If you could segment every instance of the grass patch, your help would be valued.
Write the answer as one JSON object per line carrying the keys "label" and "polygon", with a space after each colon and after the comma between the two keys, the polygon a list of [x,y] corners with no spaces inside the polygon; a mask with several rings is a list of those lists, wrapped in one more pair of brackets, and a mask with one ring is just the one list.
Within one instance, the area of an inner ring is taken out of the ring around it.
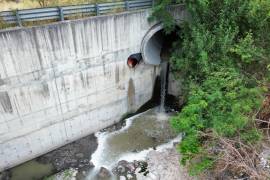
{"label": "grass patch", "polygon": [[[0,0],[0,11],[7,11],[17,9],[25,9],[36,8],[45,7],[60,6],[64,6],[80,4],[90,4],[108,2],[114,2],[116,1],[108,0],[20,0],[17,4],[15,1],[7,0]],[[116,0],[118,1],[120,0]]]}

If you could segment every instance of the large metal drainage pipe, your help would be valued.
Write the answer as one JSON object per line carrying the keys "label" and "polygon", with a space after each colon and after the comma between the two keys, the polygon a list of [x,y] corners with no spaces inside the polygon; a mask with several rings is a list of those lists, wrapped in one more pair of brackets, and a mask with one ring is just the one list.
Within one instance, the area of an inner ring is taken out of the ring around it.
{"label": "large metal drainage pipe", "polygon": [[147,33],[144,38],[141,45],[141,49],[142,57],[144,61],[146,64],[155,65],[159,65],[161,62],[161,58],[160,56],[162,48],[162,45],[164,41],[164,37],[162,32],[163,28],[161,24],[156,24],[158,25],[153,26]]}

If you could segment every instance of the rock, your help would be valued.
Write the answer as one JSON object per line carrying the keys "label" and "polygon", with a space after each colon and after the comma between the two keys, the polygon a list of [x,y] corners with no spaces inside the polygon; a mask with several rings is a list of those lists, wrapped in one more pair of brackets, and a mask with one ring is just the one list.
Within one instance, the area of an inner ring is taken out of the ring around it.
{"label": "rock", "polygon": [[126,173],[126,168],[125,167],[121,165],[117,165],[114,169],[113,167],[112,173],[113,171],[113,174],[120,176],[122,175],[126,175],[127,171]]}
{"label": "rock", "polygon": [[129,162],[125,160],[122,160],[118,162],[118,165],[126,166]]}
{"label": "rock", "polygon": [[130,162],[123,160],[122,160],[118,162],[116,167],[113,168],[113,172],[115,175],[122,176],[127,176],[129,173],[133,178],[133,176],[135,172],[136,168],[140,166],[140,163],[138,161]]}
{"label": "rock", "polygon": [[113,172],[115,175],[122,176],[126,176],[127,172],[128,171],[126,167],[128,164],[128,162],[124,160],[122,160],[118,162],[116,166],[116,167],[113,168]]}
{"label": "rock", "polygon": [[84,156],[84,154],[82,153],[77,153],[75,156],[78,158],[83,158]]}
{"label": "rock", "polygon": [[76,159],[71,159],[69,160],[65,163],[70,163],[73,164],[71,163],[75,164],[78,163],[78,160]]}
{"label": "rock", "polygon": [[139,161],[135,160],[133,162],[135,168],[138,168],[140,164]]}
{"label": "rock", "polygon": [[91,161],[89,163],[90,168],[91,167],[95,167],[94,163]]}
{"label": "rock", "polygon": [[51,176],[50,176],[47,178],[46,179],[62,180],[76,180],[76,176],[78,172],[77,170],[73,168],[68,168],[70,169],[67,169],[63,171],[57,173]]}
{"label": "rock", "polygon": [[155,151],[150,151],[147,155],[146,162],[140,162],[140,166],[141,168],[139,172],[137,169],[137,180],[154,180],[158,179],[165,180],[194,180],[195,178],[189,176],[185,169],[179,165],[179,155],[177,151],[176,151],[174,147],[173,149],[166,149],[161,152]]}
{"label": "rock", "polygon": [[2,171],[4,172],[0,172],[0,180],[10,180],[11,179],[10,176],[11,175],[9,171]]}
{"label": "rock", "polygon": [[52,163],[55,168],[56,171],[62,171],[69,168],[70,167],[77,168],[81,167],[84,168],[88,167],[89,169],[93,167],[93,166],[88,163],[90,160],[90,156],[96,149],[98,144],[97,141],[97,137],[93,134],[88,136],[68,144],[37,158],[37,161],[44,164]]}
{"label": "rock", "polygon": [[134,175],[129,174],[125,177],[129,180],[134,179]]}
{"label": "rock", "polygon": [[119,174],[124,174],[126,172],[126,168],[124,166],[120,165],[118,165],[117,169]]}
{"label": "rock", "polygon": [[130,173],[134,173],[136,169],[134,165],[134,163],[128,163],[126,166],[127,171]]}
{"label": "rock", "polygon": [[119,180],[126,180],[125,176],[121,176],[120,175]]}
{"label": "rock", "polygon": [[259,166],[264,169],[268,169],[266,170],[269,171],[270,163],[269,156],[270,158],[270,150],[264,150],[260,153],[259,158],[260,158],[259,161]]}
{"label": "rock", "polygon": [[99,171],[98,176],[100,178],[107,178],[111,176],[111,174],[109,170],[104,167],[101,167]]}
{"label": "rock", "polygon": [[143,161],[139,161],[139,165],[140,169],[139,173],[143,173],[147,172],[148,164],[147,162]]}
{"label": "rock", "polygon": [[69,167],[77,168],[75,167],[79,167],[80,166],[74,163],[73,163],[69,165],[71,166]]}
{"label": "rock", "polygon": [[173,147],[176,147],[179,143],[180,142],[173,142]]}
{"label": "rock", "polygon": [[136,153],[139,151],[136,149],[135,149],[130,152]]}

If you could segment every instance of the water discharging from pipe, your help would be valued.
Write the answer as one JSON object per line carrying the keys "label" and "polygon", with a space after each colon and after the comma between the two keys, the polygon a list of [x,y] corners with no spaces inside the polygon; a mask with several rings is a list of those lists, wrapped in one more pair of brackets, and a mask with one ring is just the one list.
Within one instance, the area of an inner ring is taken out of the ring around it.
{"label": "water discharging from pipe", "polygon": [[159,107],[160,112],[165,112],[165,105],[167,90],[167,85],[168,69],[169,63],[167,61],[163,61],[161,64],[161,71],[160,75],[161,79],[161,89],[160,93],[161,91],[160,104],[160,109]]}

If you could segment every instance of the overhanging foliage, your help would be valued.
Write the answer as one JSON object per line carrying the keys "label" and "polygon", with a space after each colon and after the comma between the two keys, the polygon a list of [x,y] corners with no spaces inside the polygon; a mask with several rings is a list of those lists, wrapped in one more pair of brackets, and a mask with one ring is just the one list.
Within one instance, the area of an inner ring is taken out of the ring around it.
{"label": "overhanging foliage", "polygon": [[[202,135],[211,132],[212,137],[216,137],[234,139],[238,139],[242,143],[254,146],[258,143],[262,136],[261,132],[254,124],[254,115],[262,103],[264,92],[268,90],[269,79],[270,49],[270,4],[270,0],[187,0],[183,2],[186,6],[192,18],[190,22],[179,24],[175,22],[166,10],[166,6],[170,4],[172,0],[160,0],[154,8],[153,17],[162,22],[165,28],[166,32],[178,31],[179,39],[174,45],[173,52],[171,55],[171,66],[177,78],[185,81],[183,88],[186,92],[186,104],[180,113],[172,119],[172,126],[179,132],[183,133],[184,137],[179,147],[182,157],[182,163],[189,165],[191,174],[197,174],[209,168],[213,167],[223,151],[213,154],[209,149],[218,147],[220,143],[219,138],[207,138]],[[180,25],[180,31],[176,27]]]}

